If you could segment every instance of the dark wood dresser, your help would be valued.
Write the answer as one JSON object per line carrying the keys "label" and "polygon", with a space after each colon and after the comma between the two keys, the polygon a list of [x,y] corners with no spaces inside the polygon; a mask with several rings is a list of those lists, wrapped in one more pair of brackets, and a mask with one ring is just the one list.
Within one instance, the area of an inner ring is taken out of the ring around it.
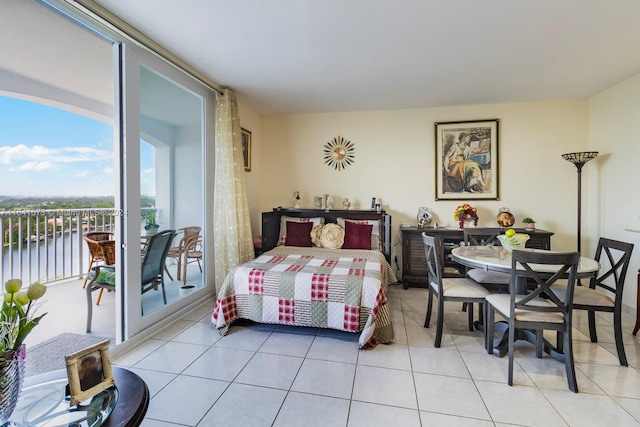
{"label": "dark wood dresser", "polygon": [[[410,286],[427,287],[427,270],[425,254],[422,238],[422,232],[441,239],[444,247],[444,267],[443,277],[465,277],[465,268],[451,259],[450,253],[463,239],[463,231],[457,228],[429,228],[419,229],[415,227],[401,227],[402,237],[402,282],[405,290]],[[551,237],[554,233],[543,230],[528,231],[522,228],[515,232],[529,234],[530,238],[527,242],[526,247],[551,250]],[[498,227],[486,229],[499,231]]]}

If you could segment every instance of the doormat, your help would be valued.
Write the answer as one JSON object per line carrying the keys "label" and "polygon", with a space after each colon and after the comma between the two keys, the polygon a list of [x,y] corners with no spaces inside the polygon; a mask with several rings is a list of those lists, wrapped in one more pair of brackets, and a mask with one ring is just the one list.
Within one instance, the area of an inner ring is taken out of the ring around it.
{"label": "doormat", "polygon": [[46,341],[27,348],[27,355],[25,365],[25,378],[43,373],[62,369],[66,369],[65,360],[65,356],[72,353],[110,338],[100,337],[89,335],[83,335],[67,333],[63,333]]}

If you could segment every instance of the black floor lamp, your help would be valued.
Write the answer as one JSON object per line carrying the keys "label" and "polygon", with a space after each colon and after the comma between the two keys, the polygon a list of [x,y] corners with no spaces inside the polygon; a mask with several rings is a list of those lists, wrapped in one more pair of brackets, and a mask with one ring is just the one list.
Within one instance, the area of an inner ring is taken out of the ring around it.
{"label": "black floor lamp", "polygon": [[572,163],[576,166],[578,175],[578,193],[577,201],[578,205],[577,214],[577,251],[581,253],[581,177],[582,167],[589,161],[598,156],[599,152],[575,152],[573,153],[562,154],[562,158]]}

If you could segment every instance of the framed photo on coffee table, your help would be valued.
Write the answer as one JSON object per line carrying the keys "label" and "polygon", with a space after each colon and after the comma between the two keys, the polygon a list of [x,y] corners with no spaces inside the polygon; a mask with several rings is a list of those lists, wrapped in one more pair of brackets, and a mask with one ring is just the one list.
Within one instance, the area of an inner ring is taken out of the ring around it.
{"label": "framed photo on coffee table", "polygon": [[73,406],[92,397],[114,385],[114,380],[109,355],[109,349],[110,341],[106,340],[66,356],[65,357],[69,387],[71,397],[70,406]]}

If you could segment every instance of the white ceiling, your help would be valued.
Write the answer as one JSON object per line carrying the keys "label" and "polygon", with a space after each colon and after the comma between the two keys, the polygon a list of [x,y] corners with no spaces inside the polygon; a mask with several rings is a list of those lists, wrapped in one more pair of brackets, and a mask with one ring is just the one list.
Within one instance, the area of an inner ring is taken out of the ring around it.
{"label": "white ceiling", "polygon": [[392,109],[587,97],[640,72],[640,0],[261,0],[97,0],[104,6],[221,84],[235,90],[242,102],[259,112],[267,114]]}
{"label": "white ceiling", "polygon": [[72,109],[76,107],[86,114],[102,120],[111,120],[113,113],[114,78],[113,71],[113,56],[111,44],[93,36],[88,36],[85,30],[34,2],[21,0],[0,0],[0,85],[0,91],[27,96],[30,95],[64,102],[60,106]]}

